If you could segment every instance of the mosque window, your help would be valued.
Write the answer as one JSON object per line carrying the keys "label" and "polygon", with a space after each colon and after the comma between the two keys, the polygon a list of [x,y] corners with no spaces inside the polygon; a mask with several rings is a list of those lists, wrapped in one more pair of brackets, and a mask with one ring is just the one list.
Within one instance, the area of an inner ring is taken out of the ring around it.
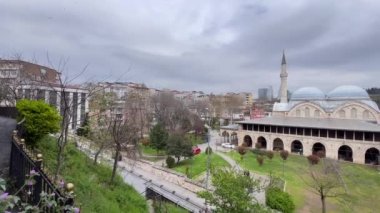
{"label": "mosque window", "polygon": [[314,117],[319,118],[320,116],[320,111],[319,110],[315,110],[314,113]]}
{"label": "mosque window", "polygon": [[353,119],[357,118],[357,112],[356,108],[352,108],[351,111],[351,118],[355,118]]}
{"label": "mosque window", "polygon": [[307,106],[305,109],[305,117],[310,117],[310,110]]}
{"label": "mosque window", "polygon": [[340,110],[339,113],[339,118],[345,118],[345,111],[344,110]]}
{"label": "mosque window", "polygon": [[369,111],[367,110],[366,109],[363,113],[363,119],[368,120],[370,116],[369,115]]}
{"label": "mosque window", "polygon": [[298,108],[296,111],[296,116],[299,117],[301,116],[301,112]]}

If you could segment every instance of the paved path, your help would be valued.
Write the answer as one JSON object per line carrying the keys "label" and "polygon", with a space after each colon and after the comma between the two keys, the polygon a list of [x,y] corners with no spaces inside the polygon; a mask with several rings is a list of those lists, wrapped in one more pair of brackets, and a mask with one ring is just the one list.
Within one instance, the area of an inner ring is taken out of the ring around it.
{"label": "paved path", "polygon": [[[184,176],[180,176],[172,173],[173,172],[167,172],[162,169],[156,168],[154,165],[147,162],[136,161],[130,162],[133,160],[127,159],[119,162],[119,172],[122,176],[125,182],[131,185],[140,193],[145,195],[145,191],[147,186],[159,188],[162,184],[162,189],[163,191],[172,193],[173,202],[184,207],[193,208],[192,211],[197,212],[201,209],[205,209],[205,200],[198,197],[196,193],[198,191],[203,190],[203,188],[186,181]],[[93,156],[93,152],[85,142],[81,141],[79,147],[83,151],[92,158]],[[112,165],[113,161],[107,153],[101,157],[107,163]]]}
{"label": "paved path", "polygon": [[16,127],[16,122],[15,120],[10,118],[0,117],[0,176],[9,174],[8,173],[9,164],[11,145],[11,136],[12,132]]}

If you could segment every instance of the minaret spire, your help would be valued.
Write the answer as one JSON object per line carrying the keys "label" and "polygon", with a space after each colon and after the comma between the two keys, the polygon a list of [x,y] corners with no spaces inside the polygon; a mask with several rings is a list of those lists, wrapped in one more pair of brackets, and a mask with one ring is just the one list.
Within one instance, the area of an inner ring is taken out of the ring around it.
{"label": "minaret spire", "polygon": [[280,76],[281,80],[281,85],[279,94],[280,98],[280,103],[286,103],[288,102],[288,98],[287,91],[288,91],[287,80],[288,75],[287,70],[287,66],[285,56],[285,52],[283,49],[283,53],[281,67],[281,72]]}
{"label": "minaret spire", "polygon": [[281,65],[286,65],[285,51],[283,50],[282,62]]}

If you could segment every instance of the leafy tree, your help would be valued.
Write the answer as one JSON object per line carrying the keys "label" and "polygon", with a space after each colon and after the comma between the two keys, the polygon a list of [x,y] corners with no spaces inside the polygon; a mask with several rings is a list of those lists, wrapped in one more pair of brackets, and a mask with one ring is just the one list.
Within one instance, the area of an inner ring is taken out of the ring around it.
{"label": "leafy tree", "polygon": [[40,100],[28,100],[25,99],[18,101],[16,107],[18,111],[19,115],[18,116],[18,120],[24,120],[23,125],[25,129],[26,133],[26,141],[28,145],[34,146],[36,142],[44,136],[50,133],[55,133],[59,131],[60,127],[60,122],[61,118],[59,114],[55,108],[51,106]]}
{"label": "leafy tree", "polygon": [[149,136],[150,142],[150,146],[157,150],[157,156],[159,151],[159,150],[163,150],[166,147],[168,138],[168,134],[164,127],[159,123],[155,125],[150,132]]}
{"label": "leafy tree", "polygon": [[181,156],[182,157],[191,157],[193,156],[192,147],[191,141],[187,140],[189,139],[185,137],[181,134],[175,133],[169,137],[167,144],[167,154],[175,156],[177,159],[177,164],[179,161]]}
{"label": "leafy tree", "polygon": [[286,150],[282,150],[280,153],[280,155],[283,161],[283,175],[284,177],[284,172],[285,168],[284,170],[284,164],[287,159],[289,155],[289,152]]}
{"label": "leafy tree", "polygon": [[212,206],[214,206],[213,212],[220,213],[240,213],[263,212],[267,212],[265,208],[257,203],[255,199],[252,195],[252,193],[261,189],[260,182],[259,180],[255,180],[247,176],[240,172],[226,169],[218,169],[213,171],[212,172],[212,183],[215,189],[213,192],[207,191],[203,191],[197,194],[199,197],[203,198]]}
{"label": "leafy tree", "polygon": [[89,123],[88,114],[86,114],[86,115],[83,122],[82,126],[77,129],[77,135],[80,136],[88,137],[90,133],[90,127]]}

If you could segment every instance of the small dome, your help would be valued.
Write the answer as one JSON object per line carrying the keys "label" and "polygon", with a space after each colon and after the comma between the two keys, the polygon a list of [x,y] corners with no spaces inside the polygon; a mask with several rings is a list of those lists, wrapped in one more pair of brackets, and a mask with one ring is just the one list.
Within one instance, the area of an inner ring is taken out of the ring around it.
{"label": "small dome", "polygon": [[295,101],[298,100],[323,100],[325,99],[325,95],[320,89],[313,87],[305,87],[301,88],[292,93],[291,98],[291,100]]}
{"label": "small dome", "polygon": [[326,95],[328,99],[339,100],[356,99],[361,100],[365,99],[366,100],[370,100],[370,98],[367,92],[362,88],[357,86],[349,85],[343,85],[345,86],[340,86],[334,89]]}

